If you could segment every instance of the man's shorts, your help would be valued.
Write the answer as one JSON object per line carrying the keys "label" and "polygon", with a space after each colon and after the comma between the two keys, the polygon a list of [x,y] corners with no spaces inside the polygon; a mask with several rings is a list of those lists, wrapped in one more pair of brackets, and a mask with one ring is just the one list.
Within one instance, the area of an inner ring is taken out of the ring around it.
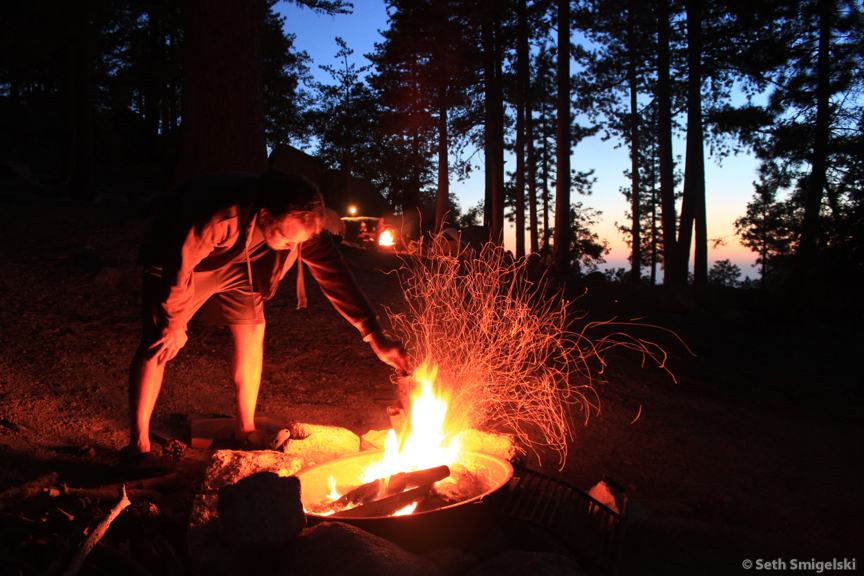
{"label": "man's shorts", "polygon": [[[190,307],[190,316],[206,324],[215,325],[252,325],[265,323],[262,293],[251,291],[247,269],[245,262],[230,265],[218,270],[203,272],[193,272],[193,284],[194,294]],[[161,276],[161,268],[151,266],[144,271],[142,293],[143,340],[156,341],[160,336],[161,302],[164,296],[164,289]]]}

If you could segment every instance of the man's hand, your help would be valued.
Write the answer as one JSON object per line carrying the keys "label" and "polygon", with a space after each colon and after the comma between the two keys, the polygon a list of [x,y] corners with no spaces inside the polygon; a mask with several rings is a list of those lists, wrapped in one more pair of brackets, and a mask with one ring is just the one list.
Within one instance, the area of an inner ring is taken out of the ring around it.
{"label": "man's hand", "polygon": [[363,339],[370,344],[373,351],[381,361],[395,368],[404,372],[409,372],[409,364],[407,354],[401,343],[397,340],[384,333],[379,331],[370,333]]}
{"label": "man's hand", "polygon": [[186,343],[188,339],[185,329],[170,329],[166,327],[162,329],[162,337],[152,345],[148,349],[153,356],[155,356],[157,363],[162,364],[173,359]]}

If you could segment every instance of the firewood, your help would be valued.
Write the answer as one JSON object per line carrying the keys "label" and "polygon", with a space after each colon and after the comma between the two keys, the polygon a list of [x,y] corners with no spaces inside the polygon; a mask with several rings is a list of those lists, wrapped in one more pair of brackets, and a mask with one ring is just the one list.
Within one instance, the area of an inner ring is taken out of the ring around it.
{"label": "firewood", "polygon": [[67,486],[63,483],[55,490],[49,491],[50,495],[55,496],[62,494],[71,494],[83,491],[91,491],[91,496],[98,494],[108,495],[108,499],[114,499],[124,486],[129,495],[139,495],[147,499],[146,496],[156,494],[165,489],[172,488],[180,479],[180,475],[173,471],[172,473],[156,477],[102,485],[89,488],[76,488]]}
{"label": "firewood", "polygon": [[353,508],[335,513],[329,517],[334,519],[343,518],[374,517],[389,516],[400,509],[410,504],[415,501],[423,499],[427,495],[431,489],[432,483],[414,488],[357,506]]}
{"label": "firewood", "polygon": [[410,472],[397,473],[388,479],[388,493],[394,493],[405,489],[405,487],[415,486],[419,486],[427,484],[433,484],[450,476],[451,472],[448,466],[442,465],[436,467]]}
{"label": "firewood", "polygon": [[413,486],[430,485],[449,476],[450,472],[449,467],[443,465],[433,468],[411,472],[398,473],[386,478],[377,479],[361,485],[348,492],[330,505],[332,509],[341,510],[370,503],[379,500],[381,496],[389,496],[401,492],[407,488]]}
{"label": "firewood", "polygon": [[95,528],[88,536],[77,551],[67,569],[64,571],[62,576],[75,576],[79,571],[84,561],[88,555],[104,536],[113,522],[131,503],[127,495],[126,488],[124,484],[121,489],[121,498],[108,514]]}
{"label": "firewood", "polygon": [[[116,499],[118,490],[117,488],[112,486],[92,488],[75,488],[62,485],[58,494],[84,497],[91,498],[102,501]],[[159,491],[147,489],[127,489],[127,495],[131,498],[142,501],[157,502],[161,501],[162,495]]]}
{"label": "firewood", "polygon": [[48,488],[56,484],[58,477],[57,472],[51,472],[26,483],[4,490],[0,495],[0,512],[18,503],[43,493]]}

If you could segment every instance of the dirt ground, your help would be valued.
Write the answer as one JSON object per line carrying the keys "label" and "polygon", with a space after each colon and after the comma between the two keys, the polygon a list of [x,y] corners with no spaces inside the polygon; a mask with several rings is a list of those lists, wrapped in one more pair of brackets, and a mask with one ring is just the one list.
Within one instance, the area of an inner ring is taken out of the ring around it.
{"label": "dirt ground", "polygon": [[[820,325],[774,320],[733,296],[670,298],[654,292],[601,284],[577,303],[595,320],[638,317],[677,331],[697,354],[693,358],[668,335],[655,334],[670,353],[668,365],[678,382],[656,368],[641,368],[638,355],[615,355],[598,389],[603,412],[577,427],[564,471],[546,468],[585,489],[608,475],[626,487],[635,513],[624,544],[624,574],[744,574],[743,560],[855,558],[864,565],[864,507],[859,493],[864,395],[860,368],[861,332],[852,320],[839,317]],[[0,240],[0,490],[54,469],[71,480],[109,470],[127,438],[127,367],[138,338],[139,275],[134,258],[146,224],[140,210],[105,206],[85,207],[55,200],[37,203],[0,203],[4,218]],[[269,306],[265,366],[258,413],[285,419],[344,426],[358,433],[387,426],[385,407],[394,400],[389,368],[380,364],[356,333],[313,288],[308,309],[296,312],[291,278]],[[192,326],[189,343],[168,370],[154,419],[154,429],[168,438],[182,435],[181,420],[193,415],[233,414],[233,394],[229,379],[230,337],[225,329]],[[399,306],[401,295],[394,277],[361,267],[354,272],[375,305]]]}

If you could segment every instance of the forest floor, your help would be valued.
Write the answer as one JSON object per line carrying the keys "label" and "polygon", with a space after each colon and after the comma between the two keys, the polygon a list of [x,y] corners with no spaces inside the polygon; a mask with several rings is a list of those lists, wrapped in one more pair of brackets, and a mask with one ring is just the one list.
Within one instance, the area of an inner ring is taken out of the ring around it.
{"label": "forest floor", "polygon": [[[678,382],[661,370],[642,366],[638,355],[615,354],[598,389],[602,411],[583,425],[581,417],[562,472],[550,461],[543,472],[560,475],[584,490],[607,476],[624,485],[639,516],[627,532],[623,561],[625,574],[741,574],[743,560],[863,558],[864,514],[860,461],[864,448],[860,329],[842,315],[816,324],[771,318],[749,299],[730,292],[672,299],[658,290],[600,283],[576,303],[594,320],[635,317],[676,331],[695,353],[693,357],[673,338],[658,330],[656,338],[670,353],[668,365]],[[139,337],[139,274],[134,261],[146,225],[139,209],[79,205],[53,199],[41,202],[0,202],[4,220],[0,237],[0,490],[52,469],[70,481],[110,469],[127,438],[127,366]],[[344,426],[359,434],[388,425],[385,407],[394,400],[389,371],[315,289],[310,290],[309,309],[295,311],[293,291],[285,288],[269,306],[264,373],[258,414],[299,421]],[[168,370],[154,419],[154,429],[169,437],[179,436],[178,422],[192,415],[233,414],[233,391],[229,381],[230,337],[225,329],[191,326],[189,343]],[[361,266],[354,272],[375,306],[399,307],[402,295],[395,278]]]}

